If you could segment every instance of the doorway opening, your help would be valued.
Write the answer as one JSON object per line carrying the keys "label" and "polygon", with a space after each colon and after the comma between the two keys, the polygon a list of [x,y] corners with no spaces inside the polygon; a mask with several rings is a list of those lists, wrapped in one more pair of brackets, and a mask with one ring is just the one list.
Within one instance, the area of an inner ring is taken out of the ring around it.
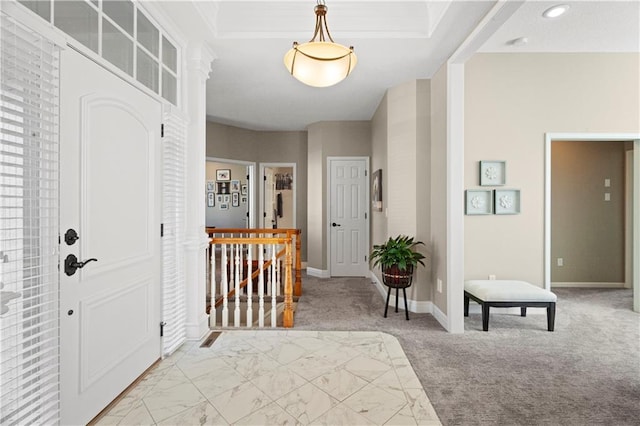
{"label": "doorway opening", "polygon": [[262,177],[262,192],[260,198],[260,224],[262,228],[269,229],[296,229],[296,184],[297,180],[296,175],[296,163],[262,163],[260,166],[260,174]]}
{"label": "doorway opening", "polygon": [[638,250],[640,237],[638,221],[640,202],[637,190],[640,172],[640,135],[618,134],[546,134],[545,210],[545,287],[594,287],[633,288],[633,310],[640,310]]}
{"label": "doorway opening", "polygon": [[207,228],[228,228],[239,229],[255,227],[255,208],[254,185],[255,163],[208,157],[206,161],[206,188],[205,199],[206,219],[205,223]]}

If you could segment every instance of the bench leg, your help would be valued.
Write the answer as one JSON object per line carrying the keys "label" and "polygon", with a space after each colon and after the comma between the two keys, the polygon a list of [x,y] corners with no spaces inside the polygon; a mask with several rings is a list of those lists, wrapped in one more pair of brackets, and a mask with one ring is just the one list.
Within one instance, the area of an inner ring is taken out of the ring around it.
{"label": "bench leg", "polygon": [[527,307],[521,307],[521,317],[526,317]]}
{"label": "bench leg", "polygon": [[469,303],[470,299],[468,295],[465,294],[464,297],[464,316],[467,317],[468,317],[469,313]]}
{"label": "bench leg", "polygon": [[488,331],[489,319],[490,308],[489,304],[485,303],[482,303],[482,313],[483,331]]}
{"label": "bench leg", "polygon": [[548,331],[554,331],[555,315],[556,302],[550,302],[547,308],[547,313]]}

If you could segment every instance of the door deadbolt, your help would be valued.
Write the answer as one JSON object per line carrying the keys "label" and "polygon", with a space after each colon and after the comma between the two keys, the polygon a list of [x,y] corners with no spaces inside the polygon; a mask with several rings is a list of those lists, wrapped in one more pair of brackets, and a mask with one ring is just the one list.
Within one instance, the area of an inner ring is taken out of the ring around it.
{"label": "door deadbolt", "polygon": [[87,263],[98,260],[95,258],[91,258],[83,262],[79,262],[76,256],[70,253],[65,260],[65,274],[69,276],[75,274],[76,270],[84,267]]}
{"label": "door deadbolt", "polygon": [[77,233],[74,229],[71,228],[66,231],[64,238],[66,244],[71,246],[72,245],[79,239],[79,237]]}

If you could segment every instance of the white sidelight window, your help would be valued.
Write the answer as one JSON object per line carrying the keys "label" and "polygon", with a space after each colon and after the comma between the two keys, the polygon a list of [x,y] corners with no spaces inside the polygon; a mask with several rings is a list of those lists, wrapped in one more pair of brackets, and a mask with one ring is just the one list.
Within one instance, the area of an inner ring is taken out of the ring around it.
{"label": "white sidelight window", "polygon": [[59,52],[56,46],[2,13],[0,29],[0,319],[0,425],[57,424],[59,417],[59,318],[58,295],[59,274],[58,269],[58,201],[58,112]]}
{"label": "white sidelight window", "polygon": [[184,265],[184,252],[185,194],[186,140],[186,120],[177,113],[175,109],[167,108],[164,114],[163,135],[162,141],[163,147],[163,227],[162,250],[163,296],[163,356],[169,355],[179,347],[186,339],[186,287]]}

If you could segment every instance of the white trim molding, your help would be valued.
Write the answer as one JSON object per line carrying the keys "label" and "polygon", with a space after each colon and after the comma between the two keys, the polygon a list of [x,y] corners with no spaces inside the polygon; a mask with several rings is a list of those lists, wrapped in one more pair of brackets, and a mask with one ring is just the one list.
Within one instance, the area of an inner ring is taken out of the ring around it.
{"label": "white trim molding", "polygon": [[625,282],[552,282],[551,285],[552,288],[625,288]]}
{"label": "white trim molding", "polygon": [[330,278],[330,271],[328,270],[323,270],[315,268],[309,267],[307,265],[306,272],[307,270],[307,275],[319,278]]}

